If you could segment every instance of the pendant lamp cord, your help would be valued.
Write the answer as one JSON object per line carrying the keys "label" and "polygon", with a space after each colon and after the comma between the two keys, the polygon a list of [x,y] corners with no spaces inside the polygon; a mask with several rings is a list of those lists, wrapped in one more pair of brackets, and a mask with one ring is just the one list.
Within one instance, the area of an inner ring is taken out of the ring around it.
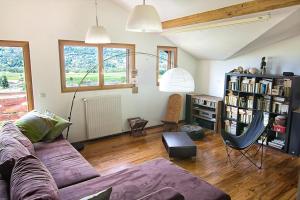
{"label": "pendant lamp cord", "polygon": [[95,0],[95,6],[96,18],[96,22],[97,28],[99,26],[98,13],[98,4],[97,0]]}

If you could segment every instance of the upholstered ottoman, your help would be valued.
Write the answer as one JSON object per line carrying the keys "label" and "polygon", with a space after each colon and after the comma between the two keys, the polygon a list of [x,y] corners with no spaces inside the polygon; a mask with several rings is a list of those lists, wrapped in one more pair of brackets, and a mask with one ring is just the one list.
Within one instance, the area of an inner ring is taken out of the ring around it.
{"label": "upholstered ottoman", "polygon": [[201,127],[197,125],[183,125],[182,127],[181,125],[180,132],[186,132],[192,140],[196,140],[194,141],[201,140],[204,136],[204,134],[205,130]]}
{"label": "upholstered ottoman", "polygon": [[189,136],[184,132],[164,132],[162,136],[162,141],[169,155],[169,157],[173,157],[184,158],[192,157],[196,156],[197,148],[196,146]]}

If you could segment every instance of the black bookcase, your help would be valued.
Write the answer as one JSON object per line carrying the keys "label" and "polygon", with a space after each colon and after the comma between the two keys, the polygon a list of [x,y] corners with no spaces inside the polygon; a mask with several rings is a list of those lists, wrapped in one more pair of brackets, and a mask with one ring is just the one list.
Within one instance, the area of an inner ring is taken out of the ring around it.
{"label": "black bookcase", "polygon": [[264,111],[265,123],[266,123],[271,119],[282,119],[281,123],[284,124],[274,126],[269,135],[266,145],[284,152],[289,152],[289,146],[292,140],[300,140],[300,133],[298,137],[291,137],[292,114],[294,110],[300,107],[300,76],[263,75],[225,73],[224,102],[222,117],[222,128],[229,134],[242,135],[247,128],[256,112],[260,110]]}

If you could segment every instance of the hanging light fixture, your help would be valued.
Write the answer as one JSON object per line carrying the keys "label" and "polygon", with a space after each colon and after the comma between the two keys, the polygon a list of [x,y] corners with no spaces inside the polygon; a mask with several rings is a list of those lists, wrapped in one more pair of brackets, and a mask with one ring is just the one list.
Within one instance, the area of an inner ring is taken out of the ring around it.
{"label": "hanging light fixture", "polygon": [[164,73],[160,80],[159,90],[165,92],[194,92],[195,88],[195,85],[194,80],[191,74],[187,71],[181,68],[174,68],[169,70]]}
{"label": "hanging light fixture", "polygon": [[160,18],[156,10],[153,6],[145,4],[145,0],[143,0],[143,4],[141,5],[137,5],[129,15],[127,22],[126,29],[127,31],[138,32],[162,32],[162,26]]}
{"label": "hanging light fixture", "polygon": [[110,43],[111,43],[111,41],[109,35],[108,35],[106,30],[103,26],[99,25],[98,14],[98,7],[97,0],[95,0],[96,19],[96,26],[92,26],[89,28],[85,38],[85,43],[93,44]]}

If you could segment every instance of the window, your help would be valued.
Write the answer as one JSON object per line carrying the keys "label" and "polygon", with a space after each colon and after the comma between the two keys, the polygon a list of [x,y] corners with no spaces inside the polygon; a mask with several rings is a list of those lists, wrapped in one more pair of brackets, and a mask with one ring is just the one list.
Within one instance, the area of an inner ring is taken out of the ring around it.
{"label": "window", "polygon": [[159,85],[159,82],[162,75],[168,70],[177,66],[177,48],[175,47],[162,46],[158,46],[157,49],[157,57],[158,55],[157,64],[157,85]]}
{"label": "window", "polygon": [[27,112],[33,109],[34,105],[33,100],[32,88],[31,71],[29,49],[29,42],[4,41],[0,41],[0,123],[11,120],[16,120]]}
{"label": "window", "polygon": [[69,41],[59,40],[60,59],[62,92],[70,92],[75,91],[83,77],[84,77],[89,70],[89,73],[81,84],[79,90],[82,91],[107,89],[124,88],[130,88],[134,85],[131,83],[131,72],[135,69],[134,62],[135,57],[133,53],[135,50],[135,45],[129,44],[103,44],[99,45],[95,44],[88,44],[78,41]]}

